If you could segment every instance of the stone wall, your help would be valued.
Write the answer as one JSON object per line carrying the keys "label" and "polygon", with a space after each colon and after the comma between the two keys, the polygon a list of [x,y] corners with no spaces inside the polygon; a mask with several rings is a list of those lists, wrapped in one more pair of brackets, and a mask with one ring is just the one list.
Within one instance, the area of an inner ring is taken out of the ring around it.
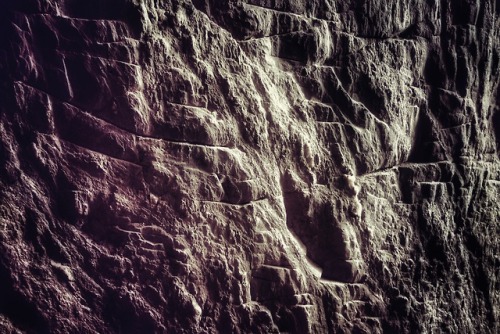
{"label": "stone wall", "polygon": [[1,0],[0,9],[0,332],[14,333],[497,333],[500,319],[500,173],[499,152],[500,120],[499,101],[500,3],[492,0],[359,0],[253,0],[239,1],[199,0]]}

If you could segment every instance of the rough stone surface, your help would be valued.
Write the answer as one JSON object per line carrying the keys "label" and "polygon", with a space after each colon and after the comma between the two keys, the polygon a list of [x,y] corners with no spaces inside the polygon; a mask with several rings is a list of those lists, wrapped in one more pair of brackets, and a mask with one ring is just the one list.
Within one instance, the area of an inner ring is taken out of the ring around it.
{"label": "rough stone surface", "polygon": [[0,333],[498,333],[500,317],[500,215],[499,2],[471,0],[257,0],[235,1],[203,0],[0,0]]}

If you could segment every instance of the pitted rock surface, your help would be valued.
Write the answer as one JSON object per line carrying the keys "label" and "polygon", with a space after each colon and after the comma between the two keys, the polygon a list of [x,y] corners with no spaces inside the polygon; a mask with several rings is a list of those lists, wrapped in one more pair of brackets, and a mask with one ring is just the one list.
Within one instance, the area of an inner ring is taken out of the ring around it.
{"label": "pitted rock surface", "polygon": [[499,2],[463,0],[360,1],[322,0],[102,0],[0,0],[0,333],[497,333],[500,329],[500,216]]}

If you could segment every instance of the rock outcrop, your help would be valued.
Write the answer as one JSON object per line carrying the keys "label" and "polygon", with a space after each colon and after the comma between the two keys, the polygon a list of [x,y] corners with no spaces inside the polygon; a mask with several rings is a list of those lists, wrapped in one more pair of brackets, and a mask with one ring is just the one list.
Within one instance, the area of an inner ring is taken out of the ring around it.
{"label": "rock outcrop", "polygon": [[238,1],[198,0],[1,0],[0,13],[0,333],[497,333],[500,329],[500,217],[499,2],[491,0],[371,0],[252,0]]}

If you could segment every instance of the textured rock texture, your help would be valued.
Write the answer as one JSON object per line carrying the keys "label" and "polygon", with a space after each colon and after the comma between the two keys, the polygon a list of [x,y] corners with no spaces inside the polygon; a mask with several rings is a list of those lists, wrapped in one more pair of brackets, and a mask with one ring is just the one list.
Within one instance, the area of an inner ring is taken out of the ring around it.
{"label": "textured rock texture", "polygon": [[0,0],[0,333],[498,333],[500,317],[500,215],[499,2],[471,0],[257,0],[235,1],[201,0]]}

